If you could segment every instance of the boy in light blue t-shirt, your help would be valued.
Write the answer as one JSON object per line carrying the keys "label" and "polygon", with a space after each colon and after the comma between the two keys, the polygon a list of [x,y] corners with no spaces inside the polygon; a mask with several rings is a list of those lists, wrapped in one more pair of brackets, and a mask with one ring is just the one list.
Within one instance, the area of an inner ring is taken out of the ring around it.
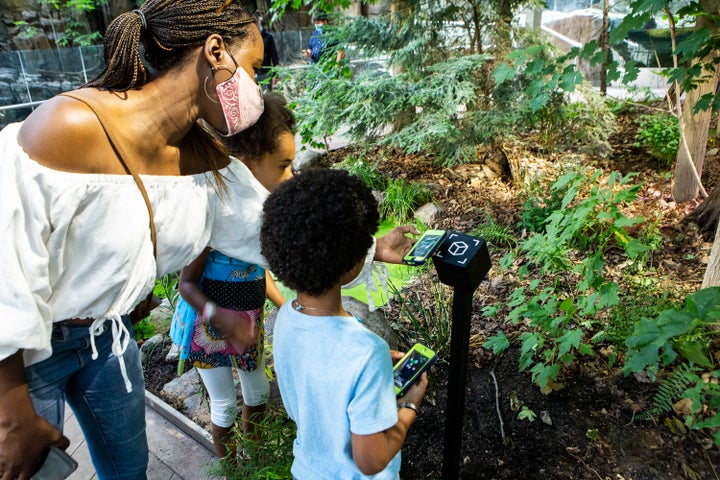
{"label": "boy in light blue t-shirt", "polygon": [[297,293],[297,298],[284,304],[277,316],[273,337],[274,363],[281,395],[288,414],[297,424],[292,473],[296,479],[399,479],[400,449],[427,387],[426,374],[400,399],[395,398],[392,365],[402,354],[390,351],[387,343],[342,308],[341,286],[355,278],[362,268],[379,222],[376,202],[370,190],[358,179],[341,170],[312,170],[286,182],[269,196],[264,206],[261,236],[262,253],[279,280]]}

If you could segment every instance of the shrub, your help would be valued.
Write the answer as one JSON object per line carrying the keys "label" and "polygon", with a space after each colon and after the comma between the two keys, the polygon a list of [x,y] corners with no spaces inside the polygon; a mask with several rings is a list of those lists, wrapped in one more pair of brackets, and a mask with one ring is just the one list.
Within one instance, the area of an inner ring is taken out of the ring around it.
{"label": "shrub", "polygon": [[296,432],[295,425],[282,408],[269,408],[265,416],[256,425],[256,431],[259,435],[260,440],[256,441],[243,433],[239,423],[232,431],[233,441],[237,442],[239,452],[248,458],[231,463],[228,458],[223,459],[208,473],[220,476],[224,475],[227,480],[248,480],[293,479],[290,469],[293,461],[292,447]]}
{"label": "shrub", "polygon": [[[452,299],[448,287],[444,286],[437,278],[429,274],[429,267],[419,267],[423,273],[417,278],[415,286],[400,291],[394,284],[389,284],[390,292],[399,304],[399,314],[397,323],[395,328],[405,346],[409,347],[418,342],[422,343],[435,351],[440,358],[449,359],[449,354],[452,320]],[[432,298],[424,299],[418,292],[430,292]]]}
{"label": "shrub", "polygon": [[659,113],[651,115],[642,115],[635,120],[639,127],[636,139],[636,146],[642,146],[648,149],[649,153],[659,160],[664,167],[671,167],[677,154],[680,138],[679,122],[676,116],[666,113]]}
{"label": "shrub", "polygon": [[375,191],[384,191],[387,186],[387,181],[377,168],[377,162],[371,163],[361,156],[348,155],[344,160],[337,165],[338,168],[341,168],[358,177],[370,188]]}
{"label": "shrub", "polygon": [[[530,370],[533,380],[547,393],[560,387],[557,381],[562,367],[570,365],[578,355],[593,355],[593,344],[587,340],[587,333],[606,321],[609,312],[618,305],[620,285],[605,277],[605,252],[611,249],[621,249],[630,264],[641,261],[650,247],[628,233],[628,228],[640,223],[643,219],[626,217],[620,207],[635,198],[639,185],[630,185],[632,174],[624,177],[614,171],[602,182],[602,171],[590,173],[579,169],[564,174],[551,187],[551,191],[563,192],[561,203],[547,218],[544,231],[532,234],[518,246],[518,250],[507,255],[501,261],[501,269],[508,270],[515,262],[522,263],[518,270],[518,276],[528,282],[513,291],[507,303],[510,310],[507,318],[516,324],[523,323],[529,327],[519,338],[521,345],[520,370]],[[503,335],[499,334],[487,341],[485,346],[498,353],[507,348],[511,342]],[[490,316],[497,314],[502,305],[487,306],[483,314]]]}
{"label": "shrub", "polygon": [[388,180],[385,192],[385,196],[382,202],[381,211],[384,218],[393,219],[400,224],[410,221],[415,208],[430,200],[431,198],[431,190],[426,186],[411,182],[399,178]]}

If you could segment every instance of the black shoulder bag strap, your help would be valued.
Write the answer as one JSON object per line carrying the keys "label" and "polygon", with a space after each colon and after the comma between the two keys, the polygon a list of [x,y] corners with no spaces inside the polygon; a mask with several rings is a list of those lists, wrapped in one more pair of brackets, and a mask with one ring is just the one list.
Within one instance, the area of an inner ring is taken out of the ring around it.
{"label": "black shoulder bag strap", "polygon": [[[156,232],[152,207],[145,187],[140,177],[127,161],[128,157],[124,152],[121,145],[112,133],[107,127],[103,117],[98,109],[85,99],[72,93],[62,93],[61,95],[75,99],[84,103],[95,114],[107,137],[112,147],[124,168],[133,178],[137,185],[144,199],[149,215],[149,225],[154,257],[157,261],[157,245]],[[135,324],[147,316],[152,309],[153,297],[153,292],[151,291],[144,303],[139,304],[131,315]],[[143,313],[143,306],[146,311]]]}

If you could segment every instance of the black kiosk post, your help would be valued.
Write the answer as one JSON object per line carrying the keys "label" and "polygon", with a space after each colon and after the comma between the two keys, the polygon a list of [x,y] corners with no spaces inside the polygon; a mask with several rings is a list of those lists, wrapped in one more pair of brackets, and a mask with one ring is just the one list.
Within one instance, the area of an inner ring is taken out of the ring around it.
{"label": "black kiosk post", "polygon": [[490,269],[491,263],[487,245],[483,239],[450,230],[446,239],[432,258],[441,282],[454,288],[448,385],[445,430],[444,435],[443,480],[458,480],[459,467],[465,400],[465,387],[466,383],[472,301],[473,294]]}

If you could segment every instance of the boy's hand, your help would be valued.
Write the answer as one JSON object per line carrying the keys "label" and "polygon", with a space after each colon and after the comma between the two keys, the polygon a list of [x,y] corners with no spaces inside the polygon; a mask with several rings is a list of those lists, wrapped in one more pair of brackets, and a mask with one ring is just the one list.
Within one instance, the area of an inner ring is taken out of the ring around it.
{"label": "boy's hand", "polygon": [[410,402],[415,404],[418,408],[420,404],[425,395],[428,384],[427,372],[423,372],[419,380],[411,386],[408,390],[405,395],[397,399],[398,403],[406,402]]}
{"label": "boy's hand", "polygon": [[406,353],[395,350],[390,349],[390,353],[393,366],[394,365],[405,355],[405,354]]}

